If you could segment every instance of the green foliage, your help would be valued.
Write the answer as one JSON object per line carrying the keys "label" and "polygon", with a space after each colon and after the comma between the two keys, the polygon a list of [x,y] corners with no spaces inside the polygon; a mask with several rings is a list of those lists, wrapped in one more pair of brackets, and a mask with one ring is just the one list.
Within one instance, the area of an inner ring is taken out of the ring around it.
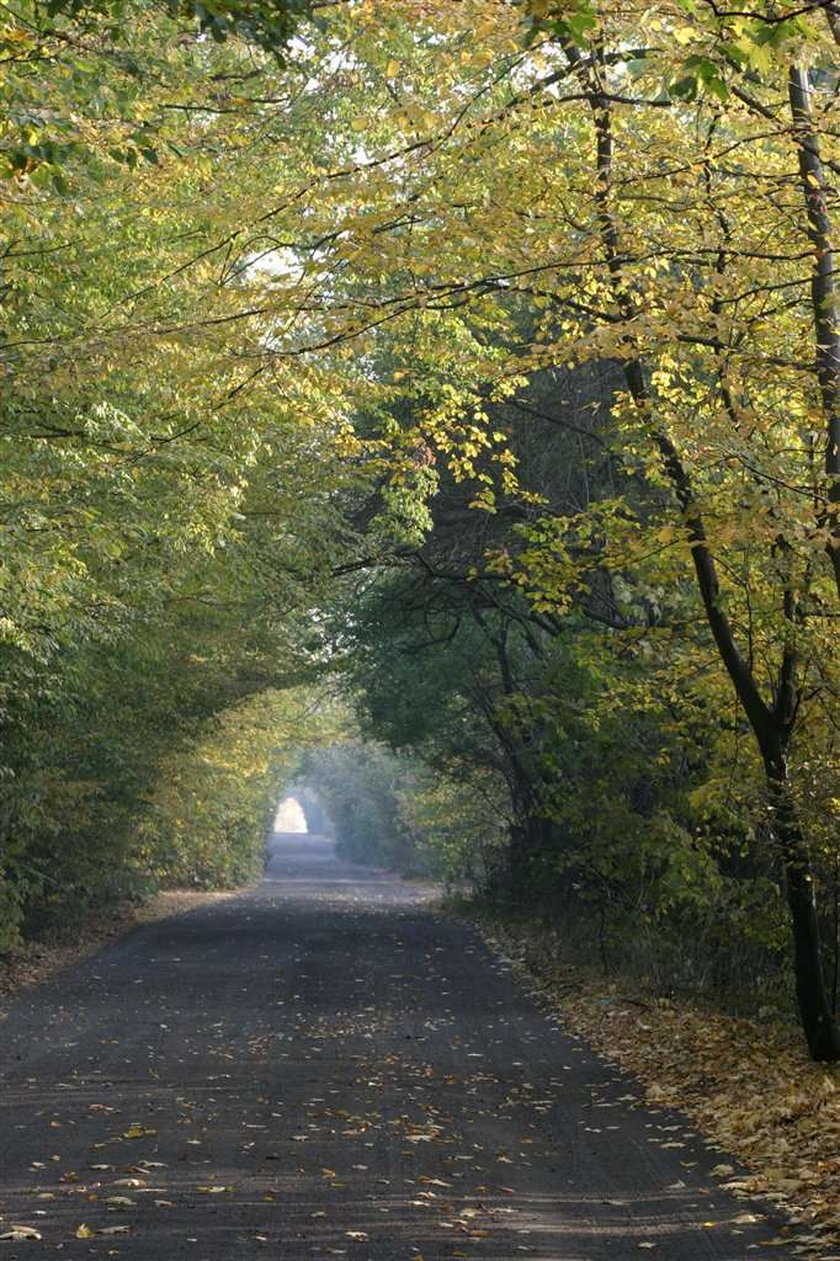
{"label": "green foliage", "polygon": [[837,21],[831,9],[738,12],[684,0],[645,5],[447,3],[315,6],[230,3],[178,3],[25,6],[2,27],[0,163],[5,181],[0,508],[3,939],[162,879],[231,883],[253,872],[273,776],[295,771],[255,736],[252,761],[239,740],[263,699],[283,728],[282,694],[342,676],[359,725],[324,732],[318,717],[277,741],[328,740],[317,781],[347,855],[472,876],[508,899],[613,922],[616,941],[717,941],[778,968],[782,897],[811,945],[800,979],[835,959],[837,598],[840,564],[836,454],[838,289],[828,261],[835,252]]}
{"label": "green foliage", "polygon": [[302,718],[308,699],[288,692],[264,692],[223,712],[202,729],[193,747],[164,764],[137,827],[138,859],[153,878],[163,886],[214,888],[234,888],[255,879],[262,872],[265,840],[278,801],[295,770],[297,743],[311,735],[311,726]]}
{"label": "green foliage", "polygon": [[21,916],[20,901],[20,882],[3,878],[0,882],[0,952],[6,952],[19,943],[19,928]]}
{"label": "green foliage", "polygon": [[407,873],[426,869],[415,838],[404,822],[400,808],[400,795],[405,791],[411,775],[410,765],[390,755],[387,751],[372,744],[345,743],[313,751],[303,764],[302,773],[323,802],[331,822],[340,855],[350,861],[376,866],[395,867]]}
{"label": "green foliage", "polygon": [[[196,0],[165,0],[159,7],[161,13],[192,20],[200,31],[209,33],[213,39],[222,42],[233,34],[267,49],[282,51],[294,32],[297,19],[310,12],[311,5],[303,0],[247,0],[243,3],[230,0],[226,3],[200,2]],[[107,19],[110,36],[118,41],[123,33],[122,25],[132,8],[121,0],[51,0],[47,0],[36,9],[51,18],[64,14],[82,31],[94,16]]]}
{"label": "green foliage", "polygon": [[[58,15],[45,36],[52,57],[7,30],[14,54],[2,88],[10,105],[3,138],[14,154],[16,110],[33,117],[32,127],[79,132],[61,160],[72,189],[57,190],[39,176],[58,164],[55,151],[32,153],[25,170],[15,163],[3,271],[5,393],[0,415],[0,592],[0,661],[2,942],[67,926],[102,902],[142,896],[159,882],[233,883],[251,876],[262,847],[271,775],[282,777],[282,757],[254,766],[240,745],[238,763],[227,763],[212,740],[220,729],[234,734],[248,699],[318,677],[322,638],[307,613],[331,567],[354,546],[334,499],[345,479],[336,442],[342,428],[330,401],[304,373],[291,383],[282,404],[269,386],[245,408],[218,400],[237,386],[239,368],[222,369],[218,339],[197,343],[148,331],[167,306],[149,291],[145,304],[146,335],[125,331],[124,317],[159,271],[184,262],[184,207],[208,169],[192,143],[209,125],[193,130],[190,109],[172,114],[162,105],[176,87],[186,107],[212,74],[238,74],[253,52],[236,40],[219,49],[195,39],[172,43],[169,20],[129,6],[111,33],[111,10]],[[160,141],[181,138],[180,154],[121,170],[109,147],[141,144],[144,117]],[[76,66],[77,43],[61,39],[61,21],[84,23],[93,63]],[[188,284],[171,286],[168,316],[178,321],[196,292]],[[134,70],[111,41],[131,44]],[[304,723],[288,738],[305,744]],[[279,727],[266,741],[283,743]]]}
{"label": "green foliage", "polygon": [[504,821],[496,811],[505,804],[483,793],[477,778],[465,783],[436,771],[418,757],[395,753],[378,744],[356,740],[312,751],[302,763],[302,775],[326,808],[341,856],[353,862],[396,869],[407,875],[432,875],[449,882],[483,874],[483,861],[504,844]]}

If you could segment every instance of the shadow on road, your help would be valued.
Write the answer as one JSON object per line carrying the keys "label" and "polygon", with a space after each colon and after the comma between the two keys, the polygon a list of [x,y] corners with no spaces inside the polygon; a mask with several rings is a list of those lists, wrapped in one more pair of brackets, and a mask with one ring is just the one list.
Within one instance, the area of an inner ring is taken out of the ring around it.
{"label": "shadow on road", "polygon": [[748,1258],[777,1233],[757,1208],[720,1191],[709,1171],[723,1159],[693,1135],[682,1118],[645,1107],[635,1086],[542,1014],[469,928],[434,912],[434,890],[342,862],[322,838],[280,833],[273,838],[265,881],[247,895],[145,927],[20,1001],[1,1028],[3,1120],[0,1235],[24,1226],[42,1237],[0,1243],[0,1258],[32,1257],[45,1246],[69,1258],[118,1256],[126,1261],[220,1261],[263,1256],[433,1261],[439,1258],[631,1258],[649,1250],[662,1259]]}

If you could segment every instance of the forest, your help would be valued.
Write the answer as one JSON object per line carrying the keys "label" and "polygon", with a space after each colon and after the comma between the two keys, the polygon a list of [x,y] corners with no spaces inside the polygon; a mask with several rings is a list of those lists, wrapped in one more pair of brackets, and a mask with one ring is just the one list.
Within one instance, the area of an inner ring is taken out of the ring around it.
{"label": "forest", "polygon": [[571,956],[742,1011],[798,1019],[814,1060],[840,1060],[840,792],[838,788],[840,527],[840,10],[833,2],[665,0],[18,0],[3,4],[0,45],[2,191],[0,401],[0,952],[79,924],[93,909],[171,886],[236,887],[257,876],[276,801],[297,784],[314,818],[326,813],[347,858],[436,878],[504,921],[556,927]]}

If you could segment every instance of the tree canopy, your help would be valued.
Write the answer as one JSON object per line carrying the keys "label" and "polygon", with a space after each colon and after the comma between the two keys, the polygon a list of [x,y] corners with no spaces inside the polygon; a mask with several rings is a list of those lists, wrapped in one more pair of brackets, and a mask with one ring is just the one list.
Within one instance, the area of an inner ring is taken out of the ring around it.
{"label": "tree canopy", "polygon": [[145,5],[7,5],[3,18],[2,473],[0,477],[2,852],[0,943],[156,880],[235,883],[255,870],[269,813],[285,786],[302,777],[319,793],[349,854],[471,878],[507,906],[559,918],[607,963],[633,953],[667,985],[711,983],[754,994],[791,983],[813,1056],[840,1058],[837,1024],[837,626],[840,585],[840,328],[835,257],[840,18],[832,4],[723,7],[708,0],[662,0],[654,5],[496,0]]}

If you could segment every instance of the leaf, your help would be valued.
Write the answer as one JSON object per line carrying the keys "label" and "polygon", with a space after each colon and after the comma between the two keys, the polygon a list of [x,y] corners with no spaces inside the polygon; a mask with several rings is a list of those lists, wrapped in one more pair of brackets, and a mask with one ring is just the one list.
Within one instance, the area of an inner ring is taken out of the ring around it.
{"label": "leaf", "polygon": [[668,90],[669,95],[674,99],[682,100],[687,102],[692,101],[696,98],[698,81],[696,77],[692,75],[687,75],[674,82],[669,85]]}

